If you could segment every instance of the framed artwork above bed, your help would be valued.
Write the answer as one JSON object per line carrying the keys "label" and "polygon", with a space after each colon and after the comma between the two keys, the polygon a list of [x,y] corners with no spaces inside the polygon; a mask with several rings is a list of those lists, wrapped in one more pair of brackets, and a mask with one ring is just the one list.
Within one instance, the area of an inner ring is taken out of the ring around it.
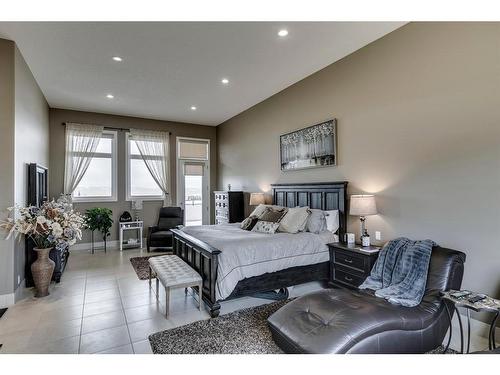
{"label": "framed artwork above bed", "polygon": [[289,133],[280,136],[280,160],[281,170],[284,171],[331,166],[337,165],[337,119],[333,119]]}

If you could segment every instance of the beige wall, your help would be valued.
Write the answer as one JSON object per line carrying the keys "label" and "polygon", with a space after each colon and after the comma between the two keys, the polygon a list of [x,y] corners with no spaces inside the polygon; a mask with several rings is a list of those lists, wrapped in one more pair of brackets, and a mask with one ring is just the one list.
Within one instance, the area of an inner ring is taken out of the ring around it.
{"label": "beige wall", "polygon": [[[500,223],[500,23],[411,23],[262,102],[218,127],[218,188],[231,184],[235,190],[240,188],[249,191],[269,191],[269,184],[277,182],[350,181],[350,193],[368,192],[377,194],[380,215],[368,218],[367,224],[371,235],[378,229],[386,240],[402,235],[417,239],[431,238],[441,245],[465,251],[468,255],[463,286],[500,297],[500,244],[498,238]],[[338,118],[338,167],[282,172],[279,165],[279,135],[331,118]],[[358,232],[358,220],[351,218],[348,230]]]}
{"label": "beige wall", "polygon": [[[0,218],[5,219],[6,215],[5,209],[14,204],[14,186],[13,182],[15,177],[14,146],[14,135],[15,109],[14,88],[15,84],[14,73],[14,54],[15,46],[12,41],[0,39],[0,148]],[[0,308],[7,304],[5,296],[13,294],[14,289],[13,281],[14,269],[14,243],[12,240],[4,241],[5,235],[3,232],[0,236]]]}
{"label": "beige wall", "polygon": [[[14,42],[0,39],[0,179],[0,217],[5,218],[6,214],[6,208],[16,204],[23,205],[27,204],[27,164],[34,162],[48,166],[49,154],[48,140],[49,133],[48,105],[31,72]],[[0,295],[12,295],[24,279],[25,254],[24,241],[3,241],[4,233],[0,242]],[[0,306],[5,303],[0,296]],[[11,296],[8,303],[12,302]]]}
{"label": "beige wall", "polygon": [[[27,172],[29,163],[37,163],[47,167],[49,163],[49,108],[44,96],[19,50],[16,46],[15,51],[15,203],[23,206],[27,204]],[[24,278],[25,256],[24,241],[15,241],[14,274],[14,284],[16,288]]]}
{"label": "beige wall", "polygon": [[[176,137],[186,137],[210,139],[211,147],[210,159],[211,169],[210,179],[211,183],[210,191],[215,190],[216,180],[216,127],[145,119],[130,117],[57,109],[50,109],[50,166],[49,170],[50,192],[51,197],[57,197],[63,192],[64,170],[64,156],[65,148],[64,129],[63,122],[76,122],[98,124],[106,126],[122,128],[137,128],[168,131],[172,132],[170,140],[171,160],[172,202],[176,202]],[[117,239],[117,222],[122,212],[126,210],[131,212],[131,202],[126,200],[126,155],[125,132],[118,132],[118,202],[75,203],[75,207],[82,212],[93,207],[107,207],[113,210],[113,216],[115,223],[111,231],[111,240]],[[159,209],[164,201],[156,200],[154,201],[145,201],[143,205],[143,215],[145,227],[156,224]],[[83,242],[90,242],[89,236],[86,232]]]}

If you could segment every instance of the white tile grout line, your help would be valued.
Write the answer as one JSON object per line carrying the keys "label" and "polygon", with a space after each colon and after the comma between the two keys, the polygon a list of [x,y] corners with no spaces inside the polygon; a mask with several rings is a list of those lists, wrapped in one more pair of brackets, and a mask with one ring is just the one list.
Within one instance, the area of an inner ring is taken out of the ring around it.
{"label": "white tile grout line", "polygon": [[131,345],[133,354],[135,354],[135,350],[132,341],[131,336],[127,319],[125,312],[125,307],[124,307],[120,289],[119,285],[118,288],[118,292],[120,300],[120,303],[122,307],[122,311],[125,319],[125,323],[127,330],[129,338],[130,344]]}
{"label": "white tile grout line", "polygon": [[80,328],[79,342],[78,349],[78,354],[80,354],[82,337],[83,327],[83,317],[85,309],[86,290],[87,286],[87,271],[86,269],[85,278],[85,282],[83,298],[82,313]]}

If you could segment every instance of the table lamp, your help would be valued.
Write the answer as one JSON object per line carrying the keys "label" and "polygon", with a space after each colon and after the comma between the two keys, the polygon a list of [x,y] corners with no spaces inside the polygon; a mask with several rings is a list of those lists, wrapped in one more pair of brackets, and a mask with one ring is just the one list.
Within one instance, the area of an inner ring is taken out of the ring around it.
{"label": "table lamp", "polygon": [[249,205],[254,206],[256,206],[260,204],[265,204],[265,194],[263,193],[252,193],[251,192],[250,197]]}
{"label": "table lamp", "polygon": [[366,216],[373,215],[377,214],[377,209],[374,195],[351,195],[350,200],[350,215],[356,216],[360,216],[361,230],[361,241],[363,246],[370,246],[370,241],[368,233],[365,226]]}

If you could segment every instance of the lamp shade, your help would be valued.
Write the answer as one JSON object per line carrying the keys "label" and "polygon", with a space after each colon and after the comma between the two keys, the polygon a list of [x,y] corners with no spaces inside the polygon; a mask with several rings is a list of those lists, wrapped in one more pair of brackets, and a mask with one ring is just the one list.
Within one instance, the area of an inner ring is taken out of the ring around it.
{"label": "lamp shade", "polygon": [[251,193],[250,196],[250,200],[249,205],[255,205],[264,204],[265,202],[265,197],[264,193]]}
{"label": "lamp shade", "polygon": [[377,209],[374,195],[351,195],[350,200],[350,215],[357,216],[364,216],[373,215],[377,214]]}

